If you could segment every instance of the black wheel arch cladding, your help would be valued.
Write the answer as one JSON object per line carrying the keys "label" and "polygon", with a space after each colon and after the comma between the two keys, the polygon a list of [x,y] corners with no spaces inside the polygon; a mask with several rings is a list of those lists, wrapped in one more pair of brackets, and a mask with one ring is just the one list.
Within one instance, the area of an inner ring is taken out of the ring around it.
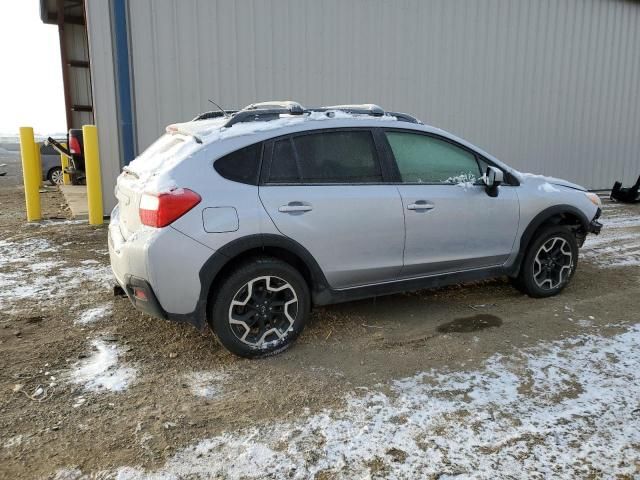
{"label": "black wheel arch cladding", "polygon": [[[287,237],[273,234],[256,234],[240,238],[230,242],[215,252],[201,268],[200,273],[201,290],[199,303],[203,301],[206,306],[211,289],[221,272],[230,264],[246,257],[253,252],[279,258],[277,252],[279,250],[300,261],[307,271],[301,274],[307,273],[310,278],[306,278],[312,296],[323,294],[321,293],[330,287],[323,272],[313,256],[299,243]],[[281,260],[287,261],[286,257]]]}
{"label": "black wheel arch cladding", "polygon": [[535,235],[539,228],[553,219],[569,215],[577,219],[579,223],[580,228],[587,232],[589,228],[590,221],[583,212],[573,206],[564,204],[557,205],[547,208],[536,215],[528,225],[521,236],[518,254],[510,275],[517,276],[521,268],[523,260],[529,246],[534,239]]}

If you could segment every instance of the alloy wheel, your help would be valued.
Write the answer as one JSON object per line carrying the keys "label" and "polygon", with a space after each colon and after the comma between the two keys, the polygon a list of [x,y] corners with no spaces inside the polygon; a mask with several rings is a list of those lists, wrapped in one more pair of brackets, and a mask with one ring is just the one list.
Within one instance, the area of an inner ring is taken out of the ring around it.
{"label": "alloy wheel", "polygon": [[298,298],[294,289],[289,283],[277,276],[260,276],[249,281],[238,290],[233,299],[229,309],[228,320],[232,331],[237,338],[244,343],[253,347],[262,348],[283,340],[292,329],[298,314]]}
{"label": "alloy wheel", "polygon": [[561,237],[552,237],[545,242],[539,249],[534,259],[533,272],[533,277],[537,287],[547,290],[552,290],[558,287],[567,281],[574,267],[573,254],[569,242],[565,239]]}
{"label": "alloy wheel", "polygon": [[63,174],[62,170],[54,170],[51,174],[51,181],[52,181],[54,185],[62,185],[63,183]]}

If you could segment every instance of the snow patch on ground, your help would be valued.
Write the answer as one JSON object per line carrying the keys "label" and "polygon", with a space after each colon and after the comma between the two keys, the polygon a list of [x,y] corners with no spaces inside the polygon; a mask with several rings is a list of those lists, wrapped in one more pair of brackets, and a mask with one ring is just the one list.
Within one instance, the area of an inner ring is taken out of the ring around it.
{"label": "snow patch on ground", "polygon": [[388,394],[378,390],[347,398],[347,405],[342,411],[327,411],[291,422],[280,422],[222,434],[181,450],[158,470],[153,472],[127,467],[108,473],[120,479],[220,478],[311,478],[320,473],[332,478],[366,479],[376,472],[386,478],[521,478],[523,473],[536,478],[573,478],[634,475],[640,450],[640,403],[640,323],[612,337],[588,335],[545,344],[507,357],[495,355],[476,370],[459,372],[429,371],[393,383]]}
{"label": "snow patch on ground", "polygon": [[93,340],[91,343],[93,350],[91,355],[86,359],[78,364],[71,374],[72,382],[83,385],[87,390],[94,391],[106,390],[116,392],[124,390],[130,385],[135,378],[136,372],[134,368],[119,366],[119,358],[122,353],[117,345],[108,345],[100,340]]}
{"label": "snow patch on ground", "polygon": [[90,324],[102,319],[107,316],[110,315],[112,310],[110,305],[105,304],[86,310],[80,314],[75,323],[78,324],[85,325]]}
{"label": "snow patch on ground", "polygon": [[583,257],[598,266],[608,268],[615,267],[640,266],[640,220],[640,216],[629,209],[622,210],[619,204],[608,203],[603,205],[603,215],[599,221],[604,225],[601,234],[597,236],[589,235],[581,251]]}
{"label": "snow patch on ground", "polygon": [[12,311],[19,302],[27,300],[37,302],[40,307],[45,308],[50,304],[58,302],[61,297],[72,295],[77,296],[79,291],[86,292],[109,288],[114,277],[108,266],[97,263],[83,264],[79,266],[71,266],[65,261],[56,258],[57,247],[47,240],[39,238],[27,238],[20,240],[0,240],[0,306],[0,312]]}
{"label": "snow patch on ground", "polygon": [[19,435],[11,437],[10,438],[3,442],[3,448],[9,449],[10,448],[18,447],[18,446],[22,445],[23,441],[23,435]]}
{"label": "snow patch on ground", "polygon": [[39,227],[59,226],[62,225],[68,225],[87,224],[89,220],[83,219],[45,219],[38,222],[33,222],[25,224],[28,226]]}
{"label": "snow patch on ground", "polygon": [[603,218],[601,221],[603,225],[603,228],[612,228],[616,229],[619,228],[640,227],[640,216],[630,217],[620,215],[618,216],[612,216],[609,218]]}
{"label": "snow patch on ground", "polygon": [[226,374],[218,372],[201,371],[199,372],[194,372],[185,376],[185,382],[189,387],[193,395],[209,399],[220,396],[224,390],[223,386],[228,377]]}

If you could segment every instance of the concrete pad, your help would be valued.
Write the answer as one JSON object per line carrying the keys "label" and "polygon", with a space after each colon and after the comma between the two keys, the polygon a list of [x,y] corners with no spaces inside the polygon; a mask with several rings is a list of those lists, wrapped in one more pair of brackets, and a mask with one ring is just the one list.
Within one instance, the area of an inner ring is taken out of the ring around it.
{"label": "concrete pad", "polygon": [[78,219],[88,219],[88,213],[87,194],[86,185],[62,185],[60,188],[71,211],[73,218]]}

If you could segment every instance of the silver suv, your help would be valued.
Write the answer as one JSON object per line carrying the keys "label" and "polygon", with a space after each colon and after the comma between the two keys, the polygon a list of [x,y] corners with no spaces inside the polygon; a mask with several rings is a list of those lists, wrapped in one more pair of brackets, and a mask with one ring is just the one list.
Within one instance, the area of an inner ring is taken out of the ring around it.
{"label": "silver suv", "polygon": [[165,134],[121,172],[115,192],[119,203],[110,216],[109,247],[112,268],[119,285],[136,307],[150,315],[193,324],[200,329],[211,327],[222,344],[232,352],[245,357],[260,357],[284,350],[301,333],[313,306],[500,276],[509,276],[516,288],[535,298],[555,295],[568,284],[577,267],[578,251],[588,233],[599,233],[600,199],[580,186],[561,180],[517,172],[473,145],[442,130],[425,125],[407,114],[387,112],[375,105],[345,105],[307,109],[292,101],[254,104],[235,112],[208,112],[189,122],[171,125]]}

